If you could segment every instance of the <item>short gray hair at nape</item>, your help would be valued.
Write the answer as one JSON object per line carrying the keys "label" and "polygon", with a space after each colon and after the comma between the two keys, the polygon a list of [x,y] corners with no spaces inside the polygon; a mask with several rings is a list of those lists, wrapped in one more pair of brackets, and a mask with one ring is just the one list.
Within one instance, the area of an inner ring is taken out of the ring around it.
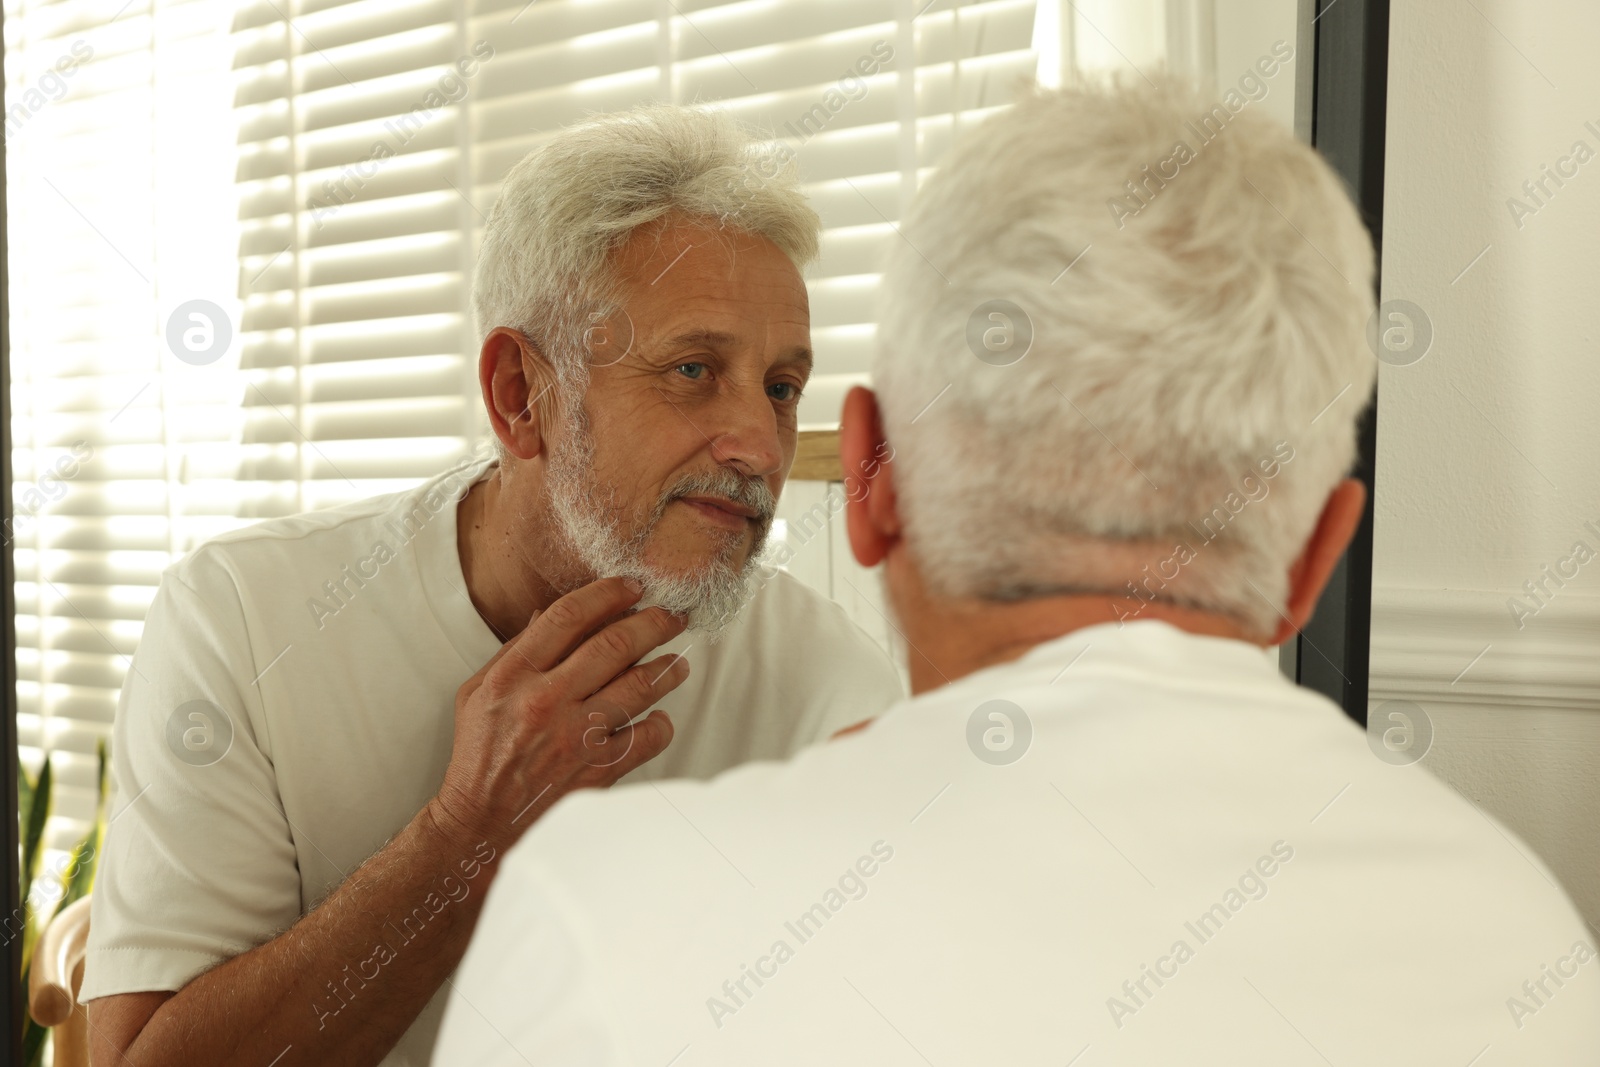
{"label": "short gray hair at nape", "polygon": [[801,192],[791,150],[717,110],[658,104],[598,117],[564,129],[530,152],[508,172],[486,226],[472,290],[479,342],[493,329],[504,325],[520,330],[551,360],[566,394],[581,393],[587,382],[586,329],[617,309],[619,293],[612,256],[637,229],[674,214],[711,222],[722,228],[767,237],[802,270],[818,255],[820,221]]}
{"label": "short gray hair at nape", "polygon": [[[1132,607],[1137,595],[1228,615],[1265,637],[1275,629],[1288,594],[1287,575],[1335,485],[1354,463],[1356,421],[1373,387],[1377,364],[1364,336],[1373,308],[1374,247],[1333,169],[1277,121],[1246,106],[1216,131],[1215,100],[1165,75],[1155,82],[1033,91],[970,132],[919,193],[892,245],[883,282],[875,373],[910,550],[931,588],[942,595],[1012,600],[1058,592],[1102,593]],[[1016,363],[980,359],[973,340],[989,322],[978,310],[993,299],[1013,302],[1031,323],[1032,345]],[[1192,557],[1173,563],[1178,544]]]}

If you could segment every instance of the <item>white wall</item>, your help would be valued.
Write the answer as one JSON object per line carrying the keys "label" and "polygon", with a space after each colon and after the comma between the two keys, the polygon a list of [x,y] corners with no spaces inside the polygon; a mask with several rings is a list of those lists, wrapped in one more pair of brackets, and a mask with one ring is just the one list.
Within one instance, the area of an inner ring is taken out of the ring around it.
{"label": "white wall", "polygon": [[786,484],[777,509],[771,544],[786,542],[792,553],[784,569],[806,584],[839,602],[850,616],[889,654],[905,676],[905,651],[898,625],[891,619],[885,601],[881,568],[865,569],[857,563],[847,542],[844,483],[792,480]]}
{"label": "white wall", "polygon": [[1262,58],[1271,55],[1274,44],[1282,40],[1295,50],[1295,59],[1281,66],[1272,78],[1266,80],[1267,95],[1251,108],[1258,107],[1292,129],[1295,125],[1296,75],[1303,57],[1297,27],[1298,0],[1224,0],[1210,6],[1215,25],[1213,36],[1215,55],[1213,72],[1216,86],[1223,91],[1237,86],[1241,78],[1251,72]]}
{"label": "white wall", "polygon": [[[1434,330],[1433,346],[1417,363],[1380,368],[1372,680],[1373,703],[1404,697],[1422,706],[1436,731],[1425,765],[1510,826],[1550,865],[1590,920],[1600,926],[1600,562],[1564,568],[1575,575],[1519,627],[1507,601],[1582,542],[1600,552],[1600,146],[1600,7],[1588,0],[1396,0],[1391,16],[1382,299],[1407,299],[1422,308]],[[1597,156],[1518,224],[1506,202],[1534,180],[1581,141]]]}

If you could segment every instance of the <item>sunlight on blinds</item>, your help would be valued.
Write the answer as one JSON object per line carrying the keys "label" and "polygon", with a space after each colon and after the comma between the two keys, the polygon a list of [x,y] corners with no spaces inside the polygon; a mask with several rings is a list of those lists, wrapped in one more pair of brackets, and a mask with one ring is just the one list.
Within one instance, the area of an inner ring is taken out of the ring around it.
{"label": "sunlight on blinds", "polygon": [[8,0],[6,8],[6,94],[14,521],[8,533],[15,552],[19,739],[23,761],[36,771],[46,749],[53,749],[58,798],[47,841],[57,848],[77,839],[93,812],[96,740],[107,735],[124,673],[162,568],[214,527],[204,516],[216,503],[193,476],[199,457],[235,438],[239,396],[225,347],[208,367],[174,359],[166,340],[169,318],[184,332],[183,306],[197,299],[228,312],[236,267],[225,6],[211,0],[146,0],[60,3]]}
{"label": "sunlight on blinds", "polygon": [[460,9],[451,3],[366,0],[338,5],[247,0],[239,5],[234,30],[238,129],[243,373],[247,382],[240,464],[228,472],[241,513],[255,518],[289,514],[398,489],[436,473],[463,456],[476,424],[475,346],[467,328],[471,235],[479,220],[463,194],[470,96],[495,50],[486,41],[466,42]]}
{"label": "sunlight on blinds", "polygon": [[956,129],[1009,102],[1037,62],[1032,49],[1034,0],[538,0],[491,0],[475,6],[469,36],[491,41],[497,54],[473,94],[472,200],[486,213],[506,172],[526,152],[559,129],[588,115],[655,100],[723,107],[791,148],[808,193],[824,224],[821,260],[808,273],[817,367],[800,409],[804,427],[833,426],[848,385],[865,380],[874,338],[873,311],[880,260],[918,176],[938,162]]}

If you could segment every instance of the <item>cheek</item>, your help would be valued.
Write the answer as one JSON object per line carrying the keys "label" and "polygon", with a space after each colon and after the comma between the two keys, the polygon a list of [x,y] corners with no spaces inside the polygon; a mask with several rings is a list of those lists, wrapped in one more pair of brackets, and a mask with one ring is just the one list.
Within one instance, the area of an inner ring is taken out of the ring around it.
{"label": "cheek", "polygon": [[591,413],[591,430],[594,441],[594,476],[599,483],[615,491],[618,501],[635,514],[646,515],[681,473],[694,466],[695,455],[707,449],[707,438],[665,403],[665,411],[647,406],[626,412],[612,412],[610,418]]}
{"label": "cheek", "polygon": [[648,451],[615,442],[608,445],[597,434],[592,475],[599,494],[613,496],[611,503],[621,504],[630,512],[649,506],[650,472],[645,468],[648,461]]}

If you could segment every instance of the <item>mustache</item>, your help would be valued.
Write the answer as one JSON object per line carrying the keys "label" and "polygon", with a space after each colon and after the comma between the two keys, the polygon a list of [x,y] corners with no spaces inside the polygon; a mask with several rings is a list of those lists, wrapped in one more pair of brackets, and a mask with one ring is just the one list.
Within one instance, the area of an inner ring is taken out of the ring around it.
{"label": "mustache", "polygon": [[662,511],[668,503],[689,495],[709,495],[720,496],[755,510],[759,521],[764,525],[770,522],[776,511],[776,498],[762,478],[742,475],[724,466],[709,470],[687,474],[680,478],[664,493],[659,507]]}

